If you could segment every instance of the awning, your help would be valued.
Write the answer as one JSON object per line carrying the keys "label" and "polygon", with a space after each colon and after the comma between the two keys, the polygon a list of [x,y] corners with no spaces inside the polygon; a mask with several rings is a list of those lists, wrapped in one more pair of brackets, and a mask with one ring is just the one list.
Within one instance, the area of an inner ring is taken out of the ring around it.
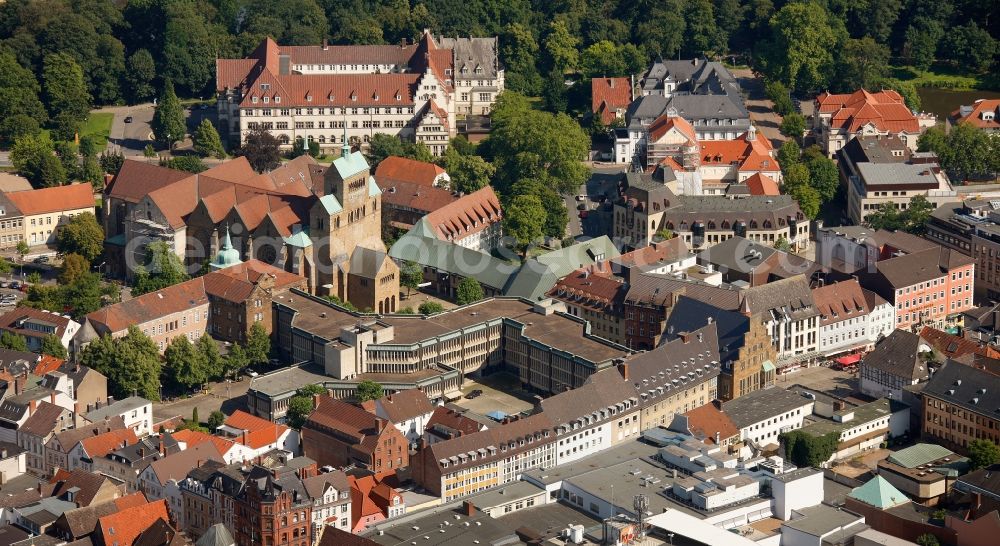
{"label": "awning", "polygon": [[769,360],[767,360],[763,363],[762,367],[764,372],[772,372],[776,370],[776,369],[775,365]]}
{"label": "awning", "polygon": [[849,355],[838,358],[834,361],[842,365],[849,365],[857,363],[861,360],[861,354],[853,354]]}

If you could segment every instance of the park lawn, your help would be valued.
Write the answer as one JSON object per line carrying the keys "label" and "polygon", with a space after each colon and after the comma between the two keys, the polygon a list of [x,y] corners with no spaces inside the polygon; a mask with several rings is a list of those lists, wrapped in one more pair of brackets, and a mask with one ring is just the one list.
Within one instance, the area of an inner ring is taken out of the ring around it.
{"label": "park lawn", "polygon": [[894,78],[910,83],[917,87],[928,87],[957,90],[982,90],[996,88],[997,82],[987,75],[972,75],[957,71],[951,67],[937,64],[928,70],[923,70],[910,66],[895,66],[890,68],[890,75]]}
{"label": "park lawn", "polygon": [[85,122],[80,136],[89,136],[93,137],[97,145],[98,149],[103,150],[107,145],[114,116],[112,113],[91,113]]}

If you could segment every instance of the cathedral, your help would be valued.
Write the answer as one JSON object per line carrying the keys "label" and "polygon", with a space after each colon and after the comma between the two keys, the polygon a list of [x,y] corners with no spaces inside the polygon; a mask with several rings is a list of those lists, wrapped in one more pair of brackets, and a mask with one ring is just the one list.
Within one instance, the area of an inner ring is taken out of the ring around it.
{"label": "cathedral", "polygon": [[181,257],[192,274],[202,270],[220,251],[226,238],[240,259],[255,258],[306,278],[310,292],[320,296],[333,296],[362,310],[383,313],[397,311],[399,292],[399,272],[381,240],[381,192],[362,153],[344,145],[340,156],[327,168],[308,156],[301,156],[268,173],[255,173],[245,158],[237,158],[195,175],[129,159],[105,190],[105,227],[109,274],[129,279],[136,266],[147,264],[146,244],[163,240]]}

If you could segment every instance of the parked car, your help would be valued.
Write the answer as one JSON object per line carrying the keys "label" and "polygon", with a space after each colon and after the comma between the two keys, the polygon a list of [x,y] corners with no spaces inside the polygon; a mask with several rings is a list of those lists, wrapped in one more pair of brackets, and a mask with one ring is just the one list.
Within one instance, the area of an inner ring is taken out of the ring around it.
{"label": "parked car", "polygon": [[482,395],[483,391],[480,389],[475,389],[471,391],[464,397],[467,399],[473,399],[478,397]]}
{"label": "parked car", "polygon": [[255,378],[259,376],[260,375],[256,372],[248,369],[247,371],[246,369],[246,375],[252,378]]}
{"label": "parked car", "polygon": [[577,201],[585,201],[586,199],[586,195],[577,195],[576,198]]}
{"label": "parked car", "polygon": [[126,116],[124,120],[124,123],[128,124],[133,122],[133,117],[131,116]]}
{"label": "parked car", "polygon": [[45,264],[49,263],[50,259],[49,256],[39,256],[39,257],[34,258],[33,263],[38,264]]}
{"label": "parked car", "polygon": [[7,287],[11,289],[18,290],[20,289],[20,283],[17,281],[11,281]]}
{"label": "parked car", "polygon": [[582,210],[580,211],[587,210],[587,206],[585,203],[581,203],[577,205],[577,210]]}
{"label": "parked car", "polygon": [[586,219],[588,215],[588,211],[586,210],[581,210],[578,215],[580,219]]}

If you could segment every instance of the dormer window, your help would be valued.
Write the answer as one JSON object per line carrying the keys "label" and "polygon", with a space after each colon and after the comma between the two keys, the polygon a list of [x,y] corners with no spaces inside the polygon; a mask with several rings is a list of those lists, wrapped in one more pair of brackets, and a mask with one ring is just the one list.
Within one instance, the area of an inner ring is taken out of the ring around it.
{"label": "dormer window", "polygon": [[356,101],[357,99],[356,94],[352,92],[352,93],[350,96],[350,100],[352,101]]}
{"label": "dormer window", "polygon": [[402,100],[401,99],[401,95],[398,91],[395,96],[395,100],[398,101]]}
{"label": "dormer window", "polygon": [[256,104],[258,102],[258,98],[255,96],[254,95],[251,99],[252,103]]}
{"label": "dormer window", "polygon": [[477,74],[481,74],[483,73],[483,69],[480,67],[476,67],[475,72]]}
{"label": "dormer window", "polygon": [[269,102],[269,98],[268,96],[264,96],[263,99],[263,103],[265,103],[265,104]]}
{"label": "dormer window", "polygon": [[270,88],[270,84],[268,83],[261,83],[260,85],[260,89],[264,91],[268,91]]}
{"label": "dormer window", "polygon": [[281,97],[276,95],[274,98],[274,102],[276,103],[280,103],[281,101]]}
{"label": "dormer window", "polygon": [[311,95],[307,95],[306,97],[306,101],[309,102],[313,101],[312,100],[312,96]]}
{"label": "dormer window", "polygon": [[986,111],[982,112],[982,119],[985,121],[991,121],[993,120],[995,115],[993,111]]}
{"label": "dormer window", "polygon": [[373,95],[373,99],[377,101],[379,100],[379,96],[377,92]]}

